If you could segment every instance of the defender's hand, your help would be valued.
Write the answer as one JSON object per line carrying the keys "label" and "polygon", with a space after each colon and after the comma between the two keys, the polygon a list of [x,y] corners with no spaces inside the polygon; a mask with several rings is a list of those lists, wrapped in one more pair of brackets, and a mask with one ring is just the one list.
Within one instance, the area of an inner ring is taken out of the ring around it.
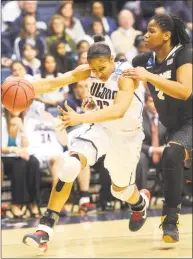
{"label": "defender's hand", "polygon": [[125,77],[137,80],[139,80],[147,82],[149,77],[151,73],[146,70],[145,68],[141,67],[137,67],[135,68],[130,68],[123,71],[122,75]]}

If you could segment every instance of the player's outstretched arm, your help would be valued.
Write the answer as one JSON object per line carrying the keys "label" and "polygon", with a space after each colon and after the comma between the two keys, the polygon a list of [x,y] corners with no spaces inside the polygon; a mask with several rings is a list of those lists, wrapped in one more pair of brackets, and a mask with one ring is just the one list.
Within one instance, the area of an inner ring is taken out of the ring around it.
{"label": "player's outstretched arm", "polygon": [[122,75],[119,80],[119,90],[116,96],[114,101],[114,105],[107,107],[104,109],[83,114],[78,114],[73,110],[66,104],[66,109],[67,107],[68,112],[66,112],[59,107],[60,112],[64,115],[59,117],[63,122],[61,125],[62,128],[65,128],[69,126],[72,126],[83,123],[97,123],[122,118],[125,114],[131,103],[133,98],[135,87],[136,89],[135,81],[131,79],[125,78]]}
{"label": "player's outstretched arm", "polygon": [[90,75],[90,70],[89,65],[85,64],[87,65],[81,65],[76,68],[73,70],[63,74],[62,76],[56,78],[48,79],[40,79],[32,82],[32,84],[34,88],[35,94],[38,95],[46,93],[51,92],[57,89],[76,82],[87,79]]}

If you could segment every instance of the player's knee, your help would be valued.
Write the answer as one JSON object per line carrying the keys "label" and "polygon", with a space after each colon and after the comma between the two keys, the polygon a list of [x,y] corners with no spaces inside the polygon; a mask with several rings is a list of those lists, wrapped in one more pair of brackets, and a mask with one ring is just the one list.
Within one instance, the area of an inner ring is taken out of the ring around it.
{"label": "player's knee", "polygon": [[178,166],[180,162],[182,164],[184,163],[185,155],[185,151],[183,146],[177,144],[171,143],[169,143],[164,150],[162,158],[162,167],[164,168],[173,167],[171,168]]}
{"label": "player's knee", "polygon": [[135,189],[134,185],[129,185],[123,189],[124,188],[119,189],[117,188],[113,188],[113,185],[111,185],[111,192],[114,197],[122,201],[128,201],[132,196],[135,190]]}
{"label": "player's knee", "polygon": [[66,182],[69,183],[74,182],[74,181],[77,177],[80,172],[81,168],[81,164],[79,158],[75,156],[68,156],[64,161],[64,163],[58,177],[62,182]]}

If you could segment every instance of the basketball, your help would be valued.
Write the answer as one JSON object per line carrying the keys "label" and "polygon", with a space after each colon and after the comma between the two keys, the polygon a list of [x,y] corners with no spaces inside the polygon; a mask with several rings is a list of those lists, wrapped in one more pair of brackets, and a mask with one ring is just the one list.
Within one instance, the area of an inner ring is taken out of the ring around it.
{"label": "basketball", "polygon": [[33,86],[30,82],[24,79],[20,78],[10,78],[4,82],[1,88],[2,103],[5,107],[8,110],[12,112],[21,112],[26,110],[32,103],[34,99],[35,95],[34,91]]}

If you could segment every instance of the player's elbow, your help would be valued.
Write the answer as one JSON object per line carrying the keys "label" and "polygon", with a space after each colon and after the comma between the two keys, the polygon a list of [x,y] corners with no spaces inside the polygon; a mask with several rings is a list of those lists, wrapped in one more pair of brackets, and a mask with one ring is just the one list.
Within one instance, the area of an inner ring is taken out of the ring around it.
{"label": "player's elbow", "polygon": [[185,101],[191,97],[192,95],[192,90],[187,90],[189,91],[185,91],[183,94],[182,99]]}
{"label": "player's elbow", "polygon": [[125,113],[125,111],[121,110],[119,111],[117,111],[116,115],[117,119],[120,119],[124,117]]}

